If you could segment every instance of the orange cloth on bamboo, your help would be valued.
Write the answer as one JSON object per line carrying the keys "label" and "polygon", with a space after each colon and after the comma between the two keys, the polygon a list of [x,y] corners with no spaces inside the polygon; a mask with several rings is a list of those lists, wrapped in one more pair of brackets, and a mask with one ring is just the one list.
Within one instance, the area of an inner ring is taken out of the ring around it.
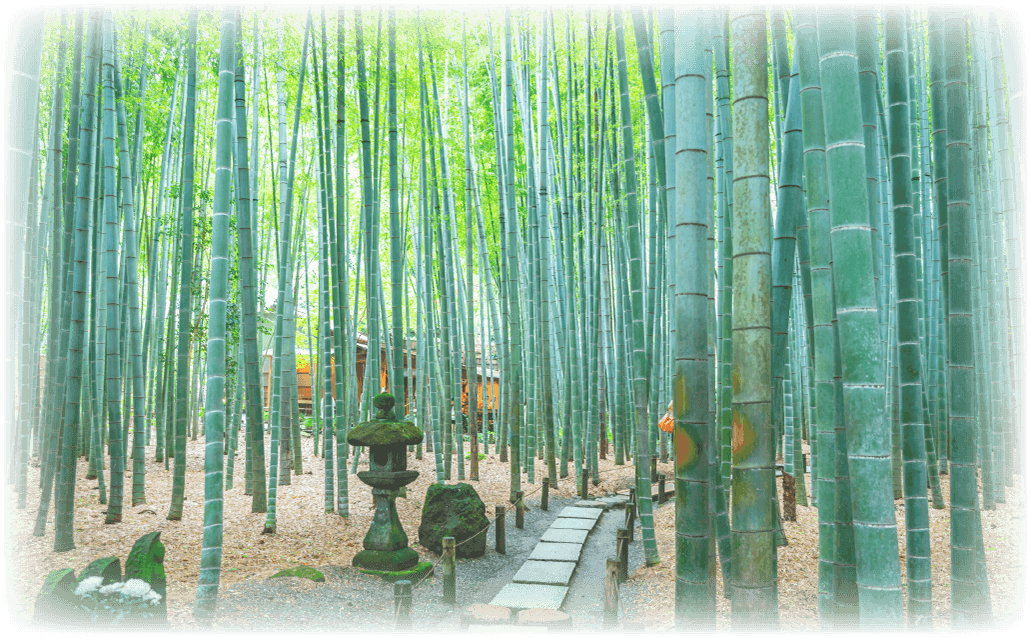
{"label": "orange cloth on bamboo", "polygon": [[668,406],[666,415],[658,422],[658,425],[661,430],[667,433],[671,433],[673,429],[673,404],[671,400]]}

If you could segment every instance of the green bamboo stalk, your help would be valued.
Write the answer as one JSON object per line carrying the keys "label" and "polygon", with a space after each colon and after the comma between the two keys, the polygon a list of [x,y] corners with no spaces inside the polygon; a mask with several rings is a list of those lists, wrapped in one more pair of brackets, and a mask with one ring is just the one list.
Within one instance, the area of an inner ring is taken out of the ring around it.
{"label": "green bamboo stalk", "polygon": [[[64,88],[55,81],[52,95],[47,154],[47,187],[51,196],[50,202],[45,197],[41,213],[41,227],[38,234],[42,243],[37,249],[40,268],[36,271],[41,279],[46,250],[46,219],[50,220],[52,237],[50,241],[51,253],[48,288],[47,351],[44,385],[47,412],[42,412],[39,400],[34,403],[35,449],[45,448],[40,454],[42,462],[41,480],[46,481],[47,468],[52,466],[49,441],[54,430],[54,421],[47,414],[53,409],[56,363],[57,338],[60,333],[57,310],[61,295],[62,269],[62,229],[61,216],[64,200],[61,174],[64,100]],[[29,396],[23,396],[21,403],[21,421],[18,436],[18,452],[15,485],[18,496],[17,509],[25,509],[27,500],[30,427],[27,419]],[[39,360],[39,352],[42,340],[42,335],[33,350],[23,355],[22,378],[32,378],[38,391],[38,371],[29,364]],[[41,286],[36,286],[35,304],[31,294],[24,297],[25,312],[35,312],[35,326],[31,333],[37,333],[42,311],[43,290]],[[63,38],[59,44],[55,78],[64,79],[67,45]],[[62,11],[60,33],[64,36],[66,17]],[[52,489],[52,477],[46,489]],[[34,275],[32,281],[40,280]]]}
{"label": "green bamboo stalk", "polygon": [[[348,320],[349,312],[349,277],[345,264],[349,263],[349,243],[347,239],[348,192],[347,187],[345,96],[345,68],[344,13],[342,8],[338,10],[337,29],[337,53],[336,174],[336,201],[329,200],[329,235],[331,264],[337,264],[332,268],[333,300],[340,299],[339,303],[333,303],[334,331],[340,336],[333,340],[335,358],[336,392],[336,403],[334,407],[337,461],[337,511],[340,517],[349,517],[349,500],[347,462],[349,447],[346,440],[348,427],[346,419],[350,417],[355,406],[351,401],[351,393],[357,390],[354,383],[344,383],[350,379],[354,368],[351,357],[355,355],[355,340]],[[323,62],[327,58],[323,49]],[[334,238],[334,220],[336,229]]]}
{"label": "green bamboo stalk", "polygon": [[[179,294],[179,312],[177,358],[174,453],[175,457],[171,503],[167,520],[181,520],[185,487],[187,406],[188,406],[190,320],[192,307],[192,280],[194,243],[193,228],[194,184],[194,150],[195,136],[197,55],[196,51],[197,11],[192,10],[189,17],[189,37],[187,49],[188,54],[185,105],[186,117],[183,137],[182,244],[180,263],[181,279]],[[168,436],[170,446],[173,441]]]}
{"label": "green bamboo stalk", "polygon": [[894,257],[897,275],[897,336],[901,392],[901,423],[903,442],[906,542],[906,563],[909,625],[924,626],[929,625],[931,600],[929,519],[926,489],[927,481],[924,427],[921,421],[923,405],[921,367],[918,336],[918,301],[912,215],[911,149],[908,84],[904,31],[904,13],[890,9],[885,15],[884,30],[887,70],[887,100],[890,142],[888,151],[891,158]]}
{"label": "green bamboo stalk", "polygon": [[676,470],[676,529],[677,533],[676,618],[681,625],[695,620],[703,626],[714,627],[715,598],[709,561],[710,528],[708,508],[710,481],[707,453],[710,436],[708,417],[709,384],[707,343],[708,339],[708,286],[711,276],[706,249],[708,230],[712,217],[711,200],[707,192],[708,150],[705,104],[700,97],[710,88],[709,73],[704,64],[703,48],[707,39],[698,14],[680,11],[676,17],[676,122],[675,205],[670,212],[672,235],[668,257],[677,274],[669,279],[674,296],[671,301],[674,363],[673,384],[674,431],[673,436]]}
{"label": "green bamboo stalk", "polygon": [[225,384],[226,328],[229,287],[229,209],[232,180],[231,146],[233,142],[232,120],[236,63],[235,57],[237,12],[227,7],[223,10],[220,38],[219,74],[216,116],[216,152],[211,244],[210,287],[206,368],[205,437],[204,529],[194,617],[203,625],[211,624],[217,602],[222,558],[223,478],[223,435],[225,416],[223,401]]}
{"label": "green bamboo stalk", "polygon": [[236,213],[237,231],[237,250],[239,258],[239,285],[242,311],[241,334],[246,397],[247,430],[246,434],[248,457],[252,459],[250,484],[252,497],[251,513],[262,513],[267,511],[267,488],[265,473],[263,401],[256,317],[257,299],[257,276],[254,255],[254,223],[257,209],[252,206],[253,200],[248,198],[250,187],[249,155],[247,151],[247,120],[244,99],[242,40],[242,19],[238,16],[237,33],[241,43],[237,45],[234,88],[237,129],[237,182],[241,192]]}
{"label": "green bamboo stalk", "polygon": [[[719,392],[722,411],[720,418],[721,455],[722,461],[720,468],[723,484],[730,485],[730,470],[732,426],[732,373],[733,343],[731,337],[733,286],[733,188],[733,118],[729,104],[729,13],[722,9],[713,38],[715,45],[716,92],[722,136],[724,206],[720,207],[723,223],[718,227],[721,240],[720,262],[722,266],[720,277],[720,304],[722,308],[723,323],[721,333],[722,346],[719,351]],[[724,596],[729,596],[729,573],[723,570]]]}
{"label": "green bamboo stalk", "polygon": [[[61,552],[76,548],[73,539],[74,492],[80,417],[82,361],[86,299],[86,257],[89,247],[87,228],[92,177],[93,137],[93,123],[95,119],[95,90],[100,49],[99,14],[93,11],[88,18],[90,22],[86,40],[88,53],[84,61],[85,73],[81,107],[80,140],[76,185],[76,197],[72,264],[73,276],[71,280],[68,340],[67,382],[64,406],[60,469],[55,506],[55,530],[54,551]],[[41,536],[45,522],[41,525],[37,517],[37,528]]]}
{"label": "green bamboo stalk", "polygon": [[131,376],[133,438],[132,501],[133,506],[145,503],[145,476],[144,369],[143,354],[145,350],[140,335],[141,325],[138,284],[138,244],[133,195],[135,191],[130,165],[125,108],[122,92],[121,66],[116,43],[114,67],[115,93],[119,142],[119,165],[124,229],[125,271],[125,284],[128,290],[127,309],[129,325],[128,360]]}
{"label": "green bamboo stalk", "polygon": [[732,546],[733,550],[731,582],[732,618],[735,626],[776,626],[777,616],[774,557],[776,551],[773,532],[776,524],[772,503],[774,486],[774,457],[771,415],[771,282],[768,122],[766,20],[764,12],[734,11],[732,18],[734,50],[733,63],[734,142],[735,172],[742,176],[734,178],[733,275],[733,339],[733,379]]}
{"label": "green bamboo stalk", "polygon": [[971,277],[973,250],[970,208],[969,157],[968,78],[965,60],[966,45],[965,20],[961,12],[948,12],[943,19],[945,64],[945,97],[947,108],[946,136],[947,182],[947,218],[949,229],[946,243],[942,232],[942,264],[945,242],[947,246],[946,306],[948,338],[948,413],[951,472],[951,605],[955,626],[969,626],[982,619],[983,607],[976,576],[977,544],[981,542],[979,500],[977,491],[974,407],[973,315]]}
{"label": "green bamboo stalk", "polygon": [[[824,80],[826,150],[831,222],[831,247],[835,261],[848,266],[834,269],[834,295],[838,310],[849,472],[850,476],[858,576],[857,580],[860,619],[863,627],[898,623],[902,611],[896,528],[890,479],[890,436],[884,412],[883,389],[883,358],[867,356],[878,345],[877,294],[874,278],[875,265],[868,206],[858,183],[862,127],[859,109],[859,82],[855,51],[855,28],[851,14],[819,15],[820,72]],[[875,555],[883,557],[878,565],[864,558]]]}
{"label": "green bamboo stalk", "polygon": [[505,194],[507,199],[505,217],[507,236],[507,249],[509,324],[511,378],[508,384],[508,406],[511,451],[510,462],[510,502],[515,503],[521,487],[521,463],[520,436],[522,415],[519,409],[523,400],[521,380],[522,352],[521,315],[516,245],[517,229],[517,219],[514,184],[515,162],[513,109],[514,87],[513,82],[511,16],[509,9],[505,14],[505,83],[504,96],[506,143],[505,156],[507,161]]}

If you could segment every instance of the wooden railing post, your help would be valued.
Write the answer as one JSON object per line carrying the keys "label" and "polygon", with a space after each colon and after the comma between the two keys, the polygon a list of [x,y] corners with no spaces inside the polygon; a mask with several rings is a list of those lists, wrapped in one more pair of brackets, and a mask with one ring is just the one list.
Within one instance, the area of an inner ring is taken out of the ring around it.
{"label": "wooden railing post", "polygon": [[658,503],[659,505],[663,504],[666,500],[666,494],[665,489],[666,477],[664,473],[658,473]]}
{"label": "wooden railing post", "polygon": [[541,504],[540,506],[542,511],[548,511],[549,485],[549,478],[545,476],[542,480],[542,489]]}
{"label": "wooden railing post", "polygon": [[619,596],[617,578],[617,573],[619,568],[617,560],[608,559],[606,566],[603,628],[608,629],[614,629],[618,627],[618,618]]}
{"label": "wooden railing post", "polygon": [[410,613],[412,600],[412,585],[410,580],[400,580],[395,582],[394,592],[395,602],[396,629],[411,629]]}
{"label": "wooden railing post", "polygon": [[630,531],[621,527],[617,529],[617,555],[619,567],[618,578],[620,583],[625,582],[628,578],[628,551],[630,539]]}
{"label": "wooden railing post", "polygon": [[500,554],[506,554],[505,535],[505,507],[502,505],[498,505],[495,510],[496,518],[495,534],[496,552]]}
{"label": "wooden railing post", "polygon": [[524,528],[524,506],[523,501],[524,495],[524,491],[517,491],[516,508],[516,526],[519,530]]}
{"label": "wooden railing post", "polygon": [[456,599],[455,592],[456,586],[455,563],[455,537],[445,537],[443,540],[443,555],[442,559],[443,567],[443,602],[447,604],[455,604]]}

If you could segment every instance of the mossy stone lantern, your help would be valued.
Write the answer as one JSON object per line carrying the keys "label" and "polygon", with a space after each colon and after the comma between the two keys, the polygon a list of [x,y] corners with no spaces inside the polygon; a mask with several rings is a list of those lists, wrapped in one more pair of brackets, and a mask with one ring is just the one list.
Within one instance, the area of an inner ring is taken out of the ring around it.
{"label": "mossy stone lantern", "polygon": [[412,423],[397,419],[394,413],[395,397],[389,393],[382,393],[374,397],[373,404],[377,411],[375,419],[358,424],[347,435],[349,445],[369,447],[370,470],[356,473],[360,480],[371,487],[375,505],[374,519],[363,543],[364,549],[354,557],[352,564],[361,568],[380,571],[402,571],[418,565],[418,554],[408,546],[408,539],[399,520],[395,502],[399,488],[413,482],[420,472],[407,469],[407,446],[422,442],[424,434]]}

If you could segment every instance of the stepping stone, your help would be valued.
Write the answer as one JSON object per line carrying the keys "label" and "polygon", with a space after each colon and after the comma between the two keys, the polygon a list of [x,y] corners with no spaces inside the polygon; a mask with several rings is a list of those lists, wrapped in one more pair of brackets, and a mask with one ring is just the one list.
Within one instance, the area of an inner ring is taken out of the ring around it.
{"label": "stepping stone", "polygon": [[571,543],[559,543],[539,542],[530,555],[529,560],[550,561],[565,561],[578,562],[583,545]]}
{"label": "stepping stone", "polygon": [[596,519],[572,518],[558,518],[550,525],[550,530],[561,529],[592,530],[596,523]]}
{"label": "stepping stone", "polygon": [[497,625],[510,625],[512,613],[510,608],[498,605],[482,604],[473,604],[463,611],[460,622],[462,628],[466,628],[472,625],[482,626]]}
{"label": "stepping stone", "polygon": [[558,629],[571,629],[573,625],[572,617],[566,613],[555,610],[547,609],[526,609],[518,612],[516,626],[543,627]]}
{"label": "stepping stone", "polygon": [[490,634],[511,633],[533,634],[546,633],[548,631],[545,627],[535,626],[490,625],[469,625],[465,628],[471,633],[486,633]]}
{"label": "stepping stone", "polygon": [[565,529],[553,527],[544,532],[540,540],[553,543],[572,543],[583,544],[587,537],[589,530],[583,529]]}
{"label": "stepping stone", "polygon": [[512,583],[504,586],[491,602],[492,605],[499,605],[517,609],[541,608],[548,609],[559,609],[562,605],[569,588],[565,586],[560,586],[533,584]]}
{"label": "stepping stone", "polygon": [[44,625],[72,625],[83,621],[82,612],[78,606],[78,599],[74,595],[76,584],[74,569],[70,568],[64,568],[50,571],[44,581],[42,589],[36,599],[33,618],[35,622]]}
{"label": "stepping stone", "polygon": [[622,495],[614,495],[616,496],[598,498],[597,500],[607,504],[613,508],[620,508],[625,507],[629,500],[628,496]]}
{"label": "stepping stone", "polygon": [[565,507],[558,515],[559,518],[575,518],[592,519],[596,521],[602,513],[602,510],[593,508],[575,507]]}
{"label": "stepping stone", "polygon": [[573,504],[572,507],[593,508],[602,509],[600,510],[606,511],[609,509],[609,505],[603,501],[597,500],[581,500]]}
{"label": "stepping stone", "polygon": [[577,562],[548,561],[532,560],[526,561],[513,578],[513,582],[518,583],[568,586]]}

